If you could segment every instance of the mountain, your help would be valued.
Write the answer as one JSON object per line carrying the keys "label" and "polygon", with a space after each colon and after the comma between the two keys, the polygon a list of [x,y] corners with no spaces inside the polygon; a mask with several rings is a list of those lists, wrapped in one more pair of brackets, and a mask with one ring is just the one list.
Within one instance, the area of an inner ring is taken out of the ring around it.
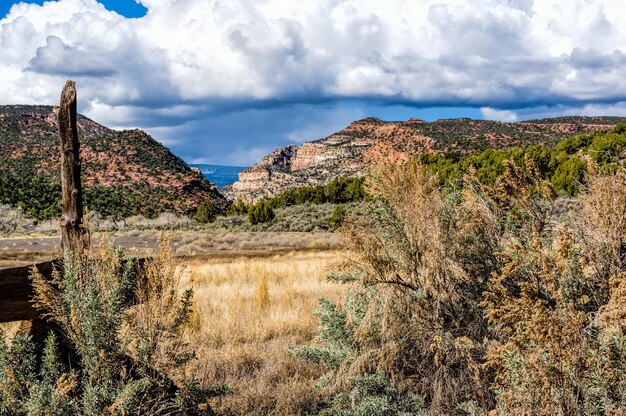
{"label": "mountain", "polygon": [[292,145],[277,149],[249,168],[240,172],[238,181],[224,191],[229,198],[255,201],[264,196],[274,196],[289,188],[300,186],[312,186],[323,185],[338,177],[362,176],[366,174],[371,166],[382,160],[387,160],[402,163],[417,154],[455,152],[467,154],[491,148],[502,149],[538,144],[552,145],[566,137],[578,133],[586,133],[613,128],[616,124],[626,122],[626,118],[610,117],[561,117],[556,118],[509,123],[483,120],[462,119],[445,119],[429,122],[416,119],[388,122],[375,118],[368,118],[351,123],[348,127],[323,139],[305,143],[300,146]]}
{"label": "mountain", "polygon": [[[113,131],[79,114],[77,122],[81,147],[82,175],[86,208],[104,215],[117,218],[140,214],[151,217],[165,211],[189,215],[202,201],[211,200],[219,208],[225,208],[226,202],[214,185],[142,130]],[[0,203],[22,206],[28,215],[41,219],[51,218],[58,215],[60,158],[57,120],[50,106],[14,106],[0,106]]]}
{"label": "mountain", "polygon": [[204,176],[208,180],[220,188],[232,184],[238,180],[238,174],[243,170],[247,168],[245,167],[218,165],[203,164],[190,164],[189,166],[193,169],[199,170]]}

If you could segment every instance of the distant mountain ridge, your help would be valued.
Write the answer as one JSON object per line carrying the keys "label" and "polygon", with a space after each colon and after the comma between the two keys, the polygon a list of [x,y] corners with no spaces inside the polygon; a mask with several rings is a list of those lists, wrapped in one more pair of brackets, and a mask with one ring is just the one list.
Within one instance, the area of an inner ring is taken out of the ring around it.
{"label": "distant mountain ridge", "polygon": [[[219,208],[225,208],[227,204],[214,185],[209,182],[200,174],[192,170],[186,163],[144,132],[140,130],[114,131],[79,114],[77,121],[81,146],[82,171],[86,205],[89,210],[100,212],[103,216],[122,217],[139,214],[154,216],[165,211],[181,214],[191,214],[202,201],[210,200]],[[43,218],[55,216],[58,210],[59,172],[59,145],[57,120],[50,106],[33,106],[12,105],[0,107],[0,202],[21,206],[31,214]]]}
{"label": "distant mountain ridge", "polygon": [[240,172],[248,168],[247,167],[220,165],[208,164],[190,164],[189,166],[193,169],[198,169],[204,176],[208,180],[220,188],[230,185],[237,181],[239,172]]}
{"label": "distant mountain ridge", "polygon": [[273,196],[295,186],[312,186],[325,185],[337,177],[364,176],[373,165],[382,160],[402,163],[419,154],[453,152],[468,154],[490,148],[501,149],[539,144],[552,145],[564,138],[577,133],[587,133],[609,129],[620,123],[626,123],[626,118],[616,117],[562,117],[509,123],[485,120],[459,119],[445,119],[428,122],[413,118],[406,121],[383,121],[377,118],[369,117],[352,123],[344,129],[325,138],[304,143],[300,146],[292,145],[277,149],[249,168],[240,172],[238,181],[225,189],[228,198],[255,201],[264,196]]}

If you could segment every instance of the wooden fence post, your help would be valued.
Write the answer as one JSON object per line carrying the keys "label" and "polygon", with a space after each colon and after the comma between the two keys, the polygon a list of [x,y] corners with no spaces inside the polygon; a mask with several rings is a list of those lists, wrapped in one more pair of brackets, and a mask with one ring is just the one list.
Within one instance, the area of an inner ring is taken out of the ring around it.
{"label": "wooden fence post", "polygon": [[73,243],[80,241],[88,244],[88,237],[85,239],[85,230],[82,226],[83,212],[80,151],[77,128],[77,101],[76,86],[74,81],[68,80],[61,94],[60,106],[56,111],[58,119],[61,148],[61,172],[62,194],[62,209],[60,223],[62,236],[61,241],[63,252],[73,249]]}

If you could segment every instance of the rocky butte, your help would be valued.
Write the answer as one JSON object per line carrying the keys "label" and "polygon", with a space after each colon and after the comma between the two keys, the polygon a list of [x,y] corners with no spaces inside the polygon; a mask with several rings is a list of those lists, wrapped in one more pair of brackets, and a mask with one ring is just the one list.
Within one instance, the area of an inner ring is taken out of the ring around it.
{"label": "rocky butte", "polygon": [[467,154],[491,148],[500,149],[538,144],[551,145],[566,137],[579,133],[589,133],[612,128],[617,124],[626,122],[626,118],[610,117],[561,117],[509,123],[483,120],[462,119],[444,119],[430,122],[414,119],[402,122],[393,121],[388,122],[375,118],[366,118],[352,123],[346,128],[323,139],[304,143],[300,146],[292,145],[277,149],[249,168],[239,173],[239,180],[223,191],[231,199],[240,199],[250,202],[256,201],[264,196],[273,196],[291,187],[323,185],[338,177],[364,176],[375,163],[384,160],[402,164],[414,156],[424,153],[456,152]]}

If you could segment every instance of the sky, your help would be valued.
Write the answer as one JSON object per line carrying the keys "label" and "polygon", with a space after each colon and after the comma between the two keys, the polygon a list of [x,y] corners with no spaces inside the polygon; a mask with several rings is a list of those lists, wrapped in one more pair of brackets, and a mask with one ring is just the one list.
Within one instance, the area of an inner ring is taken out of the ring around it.
{"label": "sky", "polygon": [[100,123],[116,129],[142,128],[188,162],[248,166],[277,147],[322,138],[349,125],[352,121],[371,116],[387,120],[425,119],[465,117],[509,121],[565,115],[626,115],[626,27],[622,20],[626,7],[622,0],[135,0],[94,0],[18,1],[0,0],[0,104],[56,104],[66,79],[77,81],[80,112]]}

